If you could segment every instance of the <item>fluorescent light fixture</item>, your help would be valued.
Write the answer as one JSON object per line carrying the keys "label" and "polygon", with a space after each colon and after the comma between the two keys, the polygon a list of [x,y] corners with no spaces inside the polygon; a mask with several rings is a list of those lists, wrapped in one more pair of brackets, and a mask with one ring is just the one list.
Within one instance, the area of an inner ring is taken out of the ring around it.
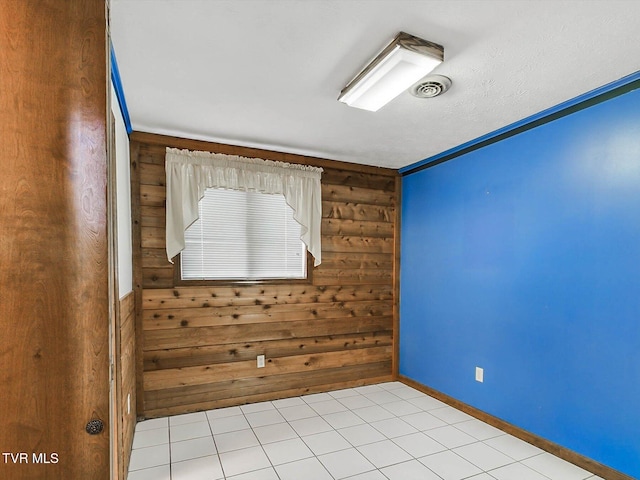
{"label": "fluorescent light fixture", "polygon": [[444,48],[440,45],[416,37],[401,31],[390,44],[341,91],[338,100],[350,106],[371,111],[376,111],[430,72],[444,60]]}

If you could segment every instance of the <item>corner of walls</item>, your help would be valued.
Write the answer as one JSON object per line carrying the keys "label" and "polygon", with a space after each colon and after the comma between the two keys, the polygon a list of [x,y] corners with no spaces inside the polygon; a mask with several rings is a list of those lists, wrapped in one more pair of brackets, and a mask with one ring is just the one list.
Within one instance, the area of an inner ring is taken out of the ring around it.
{"label": "corner of walls", "polygon": [[115,194],[115,230],[117,269],[117,292],[119,299],[115,327],[115,360],[117,403],[115,410],[117,426],[115,433],[117,437],[115,444],[117,451],[118,478],[126,478],[131,453],[137,413],[136,360],[135,297],[133,290],[133,258],[130,165],[130,147],[129,142],[130,124],[112,44],[111,49],[111,77],[110,100],[113,123],[112,129],[113,167],[116,173],[109,177],[114,183],[112,187]]}

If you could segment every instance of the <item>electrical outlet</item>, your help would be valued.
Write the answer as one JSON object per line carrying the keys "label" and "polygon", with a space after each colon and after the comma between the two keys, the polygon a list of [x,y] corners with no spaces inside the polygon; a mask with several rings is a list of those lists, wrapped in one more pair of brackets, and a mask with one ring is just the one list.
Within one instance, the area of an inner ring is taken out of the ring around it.
{"label": "electrical outlet", "polygon": [[483,382],[484,372],[483,368],[479,367],[476,367],[475,374],[475,380],[482,383]]}
{"label": "electrical outlet", "polygon": [[257,368],[264,368],[265,366],[265,355],[258,355],[257,358]]}
{"label": "electrical outlet", "polygon": [[131,394],[128,394],[127,399],[127,414],[128,416],[131,412]]}

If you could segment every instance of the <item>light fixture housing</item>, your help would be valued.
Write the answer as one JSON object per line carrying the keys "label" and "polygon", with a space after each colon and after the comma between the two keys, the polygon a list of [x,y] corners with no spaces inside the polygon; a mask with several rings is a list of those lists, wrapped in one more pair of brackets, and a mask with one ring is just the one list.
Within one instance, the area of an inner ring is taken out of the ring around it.
{"label": "light fixture housing", "polygon": [[375,112],[430,72],[444,60],[444,48],[440,45],[427,41],[401,31],[389,45],[346,86],[341,92],[338,100],[350,106]]}

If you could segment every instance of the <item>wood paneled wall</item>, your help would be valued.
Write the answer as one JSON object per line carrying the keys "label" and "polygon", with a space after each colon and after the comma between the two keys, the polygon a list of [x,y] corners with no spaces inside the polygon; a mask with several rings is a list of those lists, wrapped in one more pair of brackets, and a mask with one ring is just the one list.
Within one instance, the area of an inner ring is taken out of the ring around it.
{"label": "wood paneled wall", "polygon": [[[142,380],[139,384],[145,417],[167,415],[329,390],[392,379],[393,336],[396,301],[397,210],[398,206],[397,173],[393,170],[362,166],[273,152],[133,132],[131,139],[133,195],[135,280],[142,304],[139,314]],[[180,287],[174,285],[173,265],[166,260],[164,232],[165,212],[165,150],[166,146],[323,166],[322,264],[313,271],[311,284],[274,284]],[[256,357],[266,354],[266,368],[256,369]]]}
{"label": "wood paneled wall", "polygon": [[[107,141],[108,90],[106,12],[104,0],[79,0],[70,2],[55,0],[26,1],[0,0],[0,249],[0,427],[0,451],[13,454],[15,459],[3,456],[0,462],[0,478],[15,480],[110,479],[110,413],[109,338],[110,308],[107,182],[108,174]],[[102,419],[104,426],[102,433],[90,435],[84,430],[89,420]]]}
{"label": "wood paneled wall", "polygon": [[119,349],[118,382],[120,422],[120,435],[118,451],[120,471],[120,478],[126,479],[128,470],[133,441],[133,437],[136,423],[136,396],[135,335],[135,310],[134,296],[133,291],[120,300],[119,309],[120,326],[119,333]]}

